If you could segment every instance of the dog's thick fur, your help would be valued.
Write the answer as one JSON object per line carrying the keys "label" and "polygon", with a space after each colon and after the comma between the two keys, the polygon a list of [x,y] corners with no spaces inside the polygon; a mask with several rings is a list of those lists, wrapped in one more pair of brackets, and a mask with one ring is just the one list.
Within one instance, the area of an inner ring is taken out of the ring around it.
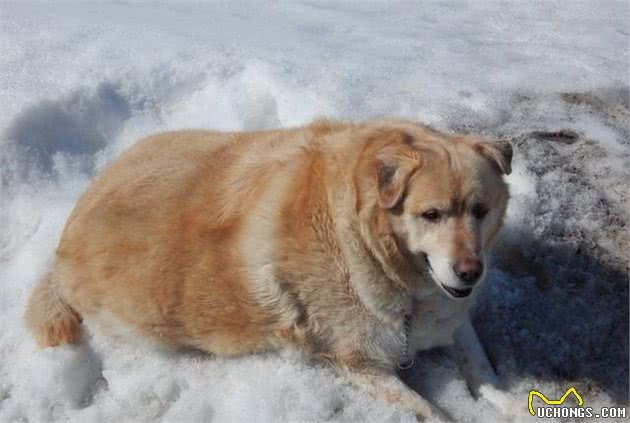
{"label": "dog's thick fur", "polygon": [[[27,322],[41,347],[78,342],[82,317],[112,334],[123,328],[168,345],[192,347],[227,356],[295,346],[334,365],[344,376],[377,397],[400,405],[424,417],[432,413],[429,404],[396,377],[395,366],[404,356],[404,316],[411,315],[409,357],[418,350],[449,343],[465,315],[471,300],[451,298],[443,286],[462,289],[449,267],[461,257],[481,259],[501,225],[509,194],[501,175],[509,172],[511,156],[509,145],[489,142],[470,136],[450,136],[410,122],[384,121],[356,124],[319,120],[303,128],[244,133],[189,131],[164,133],[147,138],[130,149],[95,179],[69,218],[57,250],[54,266],[36,287],[27,310]],[[472,217],[469,210],[481,200],[488,215]],[[439,209],[441,218],[426,214],[426,208]]]}

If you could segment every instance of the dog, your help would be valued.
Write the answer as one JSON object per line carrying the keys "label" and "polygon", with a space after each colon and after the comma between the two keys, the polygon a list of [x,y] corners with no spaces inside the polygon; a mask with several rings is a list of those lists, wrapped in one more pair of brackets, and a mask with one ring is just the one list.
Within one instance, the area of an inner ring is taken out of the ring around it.
{"label": "dog", "polygon": [[389,120],[358,123],[318,120],[299,128],[240,133],[193,130],[163,133],[141,140],[95,178],[70,215],[57,248],[53,266],[33,290],[26,312],[27,325],[41,347],[80,342],[82,321],[108,334],[124,333],[174,347],[190,347],[226,357],[293,347],[332,366],[348,381],[377,398],[397,405],[423,418],[433,415],[436,408],[400,380],[395,369],[406,366],[418,351],[452,343],[457,329],[464,325],[472,358],[467,361],[480,385],[492,372],[466,315],[484,277],[489,249],[502,225],[510,193],[503,177],[511,172],[512,149],[508,142],[488,140],[473,135],[450,135],[413,122]]}

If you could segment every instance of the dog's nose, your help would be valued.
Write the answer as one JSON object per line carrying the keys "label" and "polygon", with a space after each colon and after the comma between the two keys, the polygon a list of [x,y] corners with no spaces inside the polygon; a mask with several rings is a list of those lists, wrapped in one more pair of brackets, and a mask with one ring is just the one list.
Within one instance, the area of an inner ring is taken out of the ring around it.
{"label": "dog's nose", "polygon": [[465,259],[458,260],[453,267],[454,272],[461,281],[467,284],[471,285],[475,283],[481,276],[483,272],[483,264],[480,260],[473,258],[463,258]]}

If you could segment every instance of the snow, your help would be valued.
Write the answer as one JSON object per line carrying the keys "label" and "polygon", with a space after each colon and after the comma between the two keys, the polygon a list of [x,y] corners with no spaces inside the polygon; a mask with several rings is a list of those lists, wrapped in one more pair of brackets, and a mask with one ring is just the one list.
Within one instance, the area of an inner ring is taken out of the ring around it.
{"label": "snow", "polygon": [[[513,420],[531,420],[525,405],[528,391],[534,388],[552,397],[575,385],[589,407],[628,405],[628,193],[630,142],[628,87],[630,5],[626,2],[548,1],[512,2],[287,2],[281,0],[266,2],[32,2],[0,3],[0,348],[0,421],[262,421],[414,421],[413,417],[336,381],[334,373],[291,352],[227,360],[196,353],[165,351],[122,343],[87,332],[81,345],[37,351],[21,319],[28,292],[49,263],[65,219],[92,176],[141,136],[160,130],[187,127],[237,130],[298,125],[318,116],[354,119],[395,116],[427,122],[437,127],[510,139],[515,147],[514,172],[509,178],[513,198],[495,262],[474,315],[475,324],[509,396]],[[421,354],[414,369],[403,375],[411,385],[459,421],[484,422],[508,419],[484,399],[477,401],[470,396],[447,348]],[[540,132],[575,131],[577,140],[546,138]]]}

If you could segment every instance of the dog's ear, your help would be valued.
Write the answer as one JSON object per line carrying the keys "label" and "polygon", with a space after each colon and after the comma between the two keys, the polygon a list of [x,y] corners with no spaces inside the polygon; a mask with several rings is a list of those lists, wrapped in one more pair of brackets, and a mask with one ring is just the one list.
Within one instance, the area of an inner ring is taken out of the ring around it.
{"label": "dog's ear", "polygon": [[490,161],[500,174],[509,175],[511,172],[511,164],[513,153],[511,144],[507,141],[502,140],[500,141],[485,141],[479,142],[476,146],[479,153],[490,160]]}
{"label": "dog's ear", "polygon": [[384,147],[379,150],[376,155],[376,169],[378,192],[378,201],[381,208],[388,209],[394,208],[401,200],[406,189],[407,184],[412,173],[421,166],[422,162],[417,150],[408,145],[410,143],[399,143],[395,142]]}

